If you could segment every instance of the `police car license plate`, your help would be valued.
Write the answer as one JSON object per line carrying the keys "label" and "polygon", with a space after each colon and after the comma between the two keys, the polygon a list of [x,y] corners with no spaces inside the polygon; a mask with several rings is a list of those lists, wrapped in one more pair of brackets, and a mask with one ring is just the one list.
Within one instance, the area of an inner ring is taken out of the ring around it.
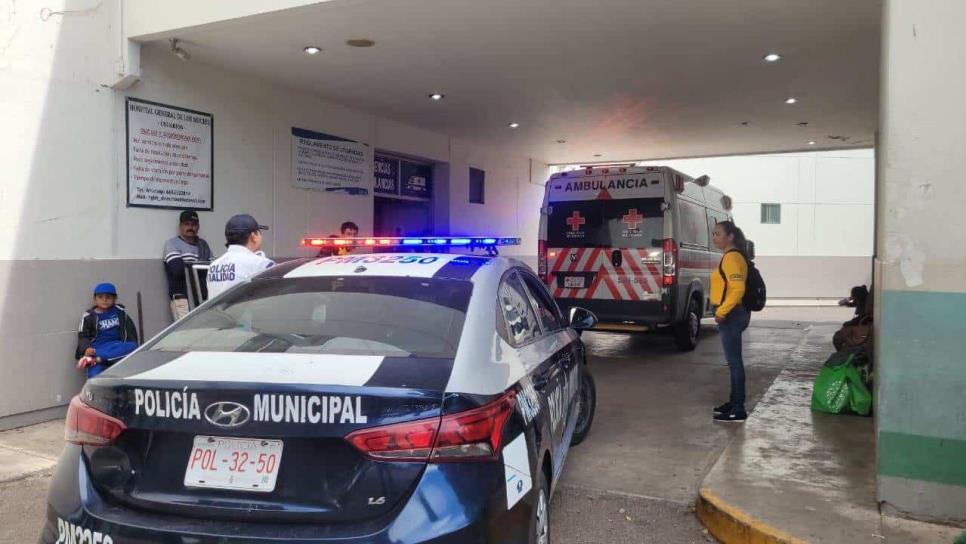
{"label": "police car license plate", "polygon": [[582,276],[565,276],[564,279],[564,288],[576,288],[581,289],[585,287],[585,278]]}
{"label": "police car license plate", "polygon": [[208,436],[195,436],[188,460],[184,481],[185,487],[194,487],[239,490],[258,492],[270,492],[274,490],[282,456],[283,442],[279,440],[253,439],[244,439]]}

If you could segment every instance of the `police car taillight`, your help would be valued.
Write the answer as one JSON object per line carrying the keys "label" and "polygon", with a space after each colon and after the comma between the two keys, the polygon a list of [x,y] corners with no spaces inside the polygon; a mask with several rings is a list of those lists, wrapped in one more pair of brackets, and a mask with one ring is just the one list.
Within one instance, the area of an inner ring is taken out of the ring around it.
{"label": "police car taillight", "polygon": [[672,239],[665,239],[663,242],[663,278],[662,282],[663,286],[668,287],[673,286],[676,280],[677,271],[678,249],[676,242]]}
{"label": "police car taillight", "polygon": [[370,458],[383,461],[407,461],[452,462],[483,461],[497,459],[502,445],[503,428],[515,408],[515,395],[511,392],[492,402],[478,408],[441,417],[360,430],[346,435],[346,440]]}
{"label": "police car taillight", "polygon": [[111,444],[127,427],[123,422],[99,411],[82,402],[79,396],[75,396],[71,401],[68,408],[65,429],[65,440],[73,444],[102,446]]}
{"label": "police car taillight", "polygon": [[430,460],[436,462],[482,461],[496,459],[499,455],[502,444],[504,426],[516,407],[515,393],[509,392],[498,399],[479,408],[443,417]]}
{"label": "police car taillight", "polygon": [[440,422],[439,417],[426,420],[422,420],[360,430],[347,435],[346,439],[360,451],[372,459],[389,461],[426,461],[431,453]]}

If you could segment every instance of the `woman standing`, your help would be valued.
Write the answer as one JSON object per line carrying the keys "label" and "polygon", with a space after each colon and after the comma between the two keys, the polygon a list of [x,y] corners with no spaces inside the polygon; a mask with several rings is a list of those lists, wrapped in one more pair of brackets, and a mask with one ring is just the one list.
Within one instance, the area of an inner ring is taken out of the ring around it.
{"label": "woman standing", "polygon": [[743,233],[731,220],[717,223],[713,232],[713,242],[716,248],[724,252],[717,271],[711,274],[711,303],[716,305],[715,319],[718,324],[722,344],[730,372],[731,389],[729,401],[714,409],[713,420],[725,422],[742,422],[748,418],[745,408],[745,374],[742,353],[742,332],[748,327],[750,320],[750,311],[741,303],[745,293],[748,268],[746,253],[747,242]]}

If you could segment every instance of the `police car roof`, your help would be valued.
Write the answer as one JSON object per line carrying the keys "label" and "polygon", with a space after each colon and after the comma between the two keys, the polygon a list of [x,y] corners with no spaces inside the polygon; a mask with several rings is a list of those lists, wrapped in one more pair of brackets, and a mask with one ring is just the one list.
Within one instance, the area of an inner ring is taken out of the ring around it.
{"label": "police car roof", "polygon": [[259,279],[272,278],[295,278],[335,276],[406,277],[470,280],[483,268],[502,271],[512,266],[521,265],[517,261],[504,257],[498,257],[437,253],[375,253],[325,257],[313,259],[303,259],[282,264],[259,275]]}

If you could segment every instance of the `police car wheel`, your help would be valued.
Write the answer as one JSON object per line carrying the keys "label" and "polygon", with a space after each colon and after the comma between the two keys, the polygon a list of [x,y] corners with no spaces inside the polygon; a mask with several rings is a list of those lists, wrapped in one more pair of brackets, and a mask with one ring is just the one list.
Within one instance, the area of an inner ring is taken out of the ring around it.
{"label": "police car wheel", "polygon": [[535,490],[534,501],[531,518],[531,531],[530,544],[549,544],[550,540],[549,515],[549,488],[544,471],[542,468],[538,470],[538,475]]}
{"label": "police car wheel", "polygon": [[578,392],[578,402],[577,419],[573,435],[571,441],[571,445],[578,445],[586,438],[590,431],[595,413],[596,405],[596,386],[593,377],[585,365],[581,373],[581,379],[580,388]]}
{"label": "police car wheel", "polygon": [[689,304],[686,316],[682,322],[675,324],[674,329],[674,333],[675,341],[679,349],[686,351],[694,350],[698,345],[701,319],[699,304],[695,299],[692,299]]}

